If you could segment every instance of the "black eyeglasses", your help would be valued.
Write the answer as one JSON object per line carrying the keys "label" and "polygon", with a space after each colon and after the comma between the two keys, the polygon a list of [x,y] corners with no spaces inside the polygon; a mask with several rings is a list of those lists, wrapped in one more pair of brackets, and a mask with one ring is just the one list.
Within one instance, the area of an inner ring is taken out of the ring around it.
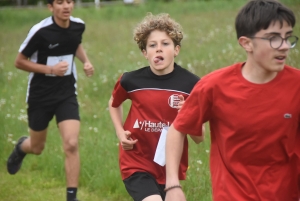
{"label": "black eyeglasses", "polygon": [[283,43],[284,40],[287,44],[288,44],[290,49],[295,47],[297,43],[298,39],[298,37],[296,36],[289,36],[285,38],[280,37],[282,36],[277,35],[275,36],[270,37],[272,38],[256,37],[250,37],[248,38],[255,39],[259,39],[268,40],[270,41],[270,45],[273,49],[277,49],[281,47]]}

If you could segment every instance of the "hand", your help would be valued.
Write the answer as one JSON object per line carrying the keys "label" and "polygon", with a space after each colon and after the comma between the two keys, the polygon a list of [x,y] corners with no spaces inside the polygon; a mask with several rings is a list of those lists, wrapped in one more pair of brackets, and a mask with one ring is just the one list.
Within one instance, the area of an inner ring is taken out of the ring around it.
{"label": "hand", "polygon": [[93,75],[94,71],[94,69],[91,63],[89,62],[85,62],[84,65],[84,71],[87,77],[91,77]]}
{"label": "hand", "polygon": [[180,101],[178,104],[177,108],[179,113],[179,111],[180,111],[182,107],[185,102],[184,97],[181,95],[177,96],[179,97]]}
{"label": "hand", "polygon": [[134,140],[130,137],[131,133],[130,131],[125,131],[123,135],[124,136],[120,141],[121,145],[123,150],[132,150],[134,146],[134,144],[136,144],[138,140],[136,139]]}
{"label": "hand", "polygon": [[68,69],[69,64],[65,61],[62,61],[60,62],[51,68],[54,70],[52,70],[52,74],[58,76],[64,76],[64,75]]}
{"label": "hand", "polygon": [[165,201],[186,201],[185,195],[184,194],[181,188],[175,188],[168,190],[166,194]]}

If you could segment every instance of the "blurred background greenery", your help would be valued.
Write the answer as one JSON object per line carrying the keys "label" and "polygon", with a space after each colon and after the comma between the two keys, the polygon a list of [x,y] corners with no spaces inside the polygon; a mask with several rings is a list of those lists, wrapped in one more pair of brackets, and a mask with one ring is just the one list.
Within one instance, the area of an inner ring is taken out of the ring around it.
{"label": "blurred background greenery", "polygon": [[[79,198],[86,201],[127,201],[131,200],[126,191],[121,180],[118,165],[118,142],[109,115],[107,104],[116,80],[123,72],[133,70],[148,65],[133,39],[132,31],[136,24],[149,12],[156,14],[163,12],[168,13],[184,27],[184,37],[180,54],[176,58],[176,62],[201,77],[214,70],[246,59],[246,54],[237,42],[234,26],[234,19],[240,7],[245,4],[246,0],[218,0],[160,1],[148,0],[142,3],[129,5],[121,3],[103,6],[78,7],[74,9],[73,16],[82,18],[86,24],[86,30],[83,37],[83,44],[96,70],[93,78],[86,78],[82,70],[82,64],[77,61],[78,81],[78,96],[82,121],[80,138],[81,168]],[[19,173],[13,176],[9,175],[6,171],[6,160],[12,149],[16,140],[23,135],[27,135],[27,122],[25,98],[28,79],[28,73],[19,70],[14,67],[14,61],[20,46],[32,26],[51,14],[44,6],[40,7],[18,8],[11,6],[0,8],[0,201],[57,201],[64,200],[65,192],[64,158],[59,133],[53,120],[50,125],[46,148],[41,156],[27,156]],[[209,166],[210,139],[208,126],[204,142],[199,145],[190,142],[189,153],[189,167],[187,180],[181,183],[189,201],[211,201],[211,192]],[[295,49],[291,50],[287,63],[296,67],[300,66],[299,44]],[[293,9],[298,20],[300,20],[300,0],[281,0]],[[300,36],[299,21],[294,29],[294,34]],[[125,102],[125,116],[131,102]]]}
{"label": "blurred background greenery", "polygon": [[[37,5],[46,4],[47,2],[47,0],[0,0],[0,6],[24,6]],[[147,2],[176,2],[174,1],[180,2],[184,2],[188,0],[123,0],[125,1],[119,0],[106,0],[104,1],[100,0],[98,1],[105,3],[103,4],[119,3],[123,3],[121,2],[128,3],[133,3],[137,4]],[[98,0],[75,0],[75,2],[80,3],[93,3]],[[198,1],[213,1],[211,0],[195,0]]]}

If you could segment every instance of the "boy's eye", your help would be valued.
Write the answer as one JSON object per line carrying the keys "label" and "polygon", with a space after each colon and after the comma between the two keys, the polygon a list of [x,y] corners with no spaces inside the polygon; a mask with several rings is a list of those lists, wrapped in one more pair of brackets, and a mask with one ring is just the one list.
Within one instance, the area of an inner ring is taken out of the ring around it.
{"label": "boy's eye", "polygon": [[162,43],[165,45],[169,45],[170,44],[166,42]]}
{"label": "boy's eye", "polygon": [[149,47],[155,47],[155,44],[150,44]]}
{"label": "boy's eye", "polygon": [[[58,0],[57,3],[58,4],[63,4],[64,1],[62,0]],[[72,3],[73,0],[68,0],[66,1],[68,4]]]}

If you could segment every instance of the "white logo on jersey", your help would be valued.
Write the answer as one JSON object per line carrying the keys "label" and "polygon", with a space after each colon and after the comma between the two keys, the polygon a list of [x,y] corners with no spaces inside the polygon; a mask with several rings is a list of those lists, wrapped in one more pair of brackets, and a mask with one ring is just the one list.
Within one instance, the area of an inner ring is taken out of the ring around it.
{"label": "white logo on jersey", "polygon": [[178,104],[180,101],[179,96],[176,94],[174,94],[170,96],[168,100],[168,103],[171,108],[177,108]]}
{"label": "white logo on jersey", "polygon": [[139,126],[138,119],[137,119],[134,124],[133,128],[141,128]]}
{"label": "white logo on jersey", "polygon": [[143,130],[147,132],[161,132],[163,128],[164,127],[168,127],[170,126],[170,122],[165,123],[163,122],[152,122],[148,120],[141,121],[140,122],[137,118],[133,126],[133,128],[138,128],[139,130]]}
{"label": "white logo on jersey", "polygon": [[53,45],[51,44],[47,47],[50,49],[56,48],[55,47],[59,46],[59,43]]}
{"label": "white logo on jersey", "polygon": [[292,118],[292,114],[286,113],[285,115],[284,113],[284,118],[288,119],[291,118]]}

